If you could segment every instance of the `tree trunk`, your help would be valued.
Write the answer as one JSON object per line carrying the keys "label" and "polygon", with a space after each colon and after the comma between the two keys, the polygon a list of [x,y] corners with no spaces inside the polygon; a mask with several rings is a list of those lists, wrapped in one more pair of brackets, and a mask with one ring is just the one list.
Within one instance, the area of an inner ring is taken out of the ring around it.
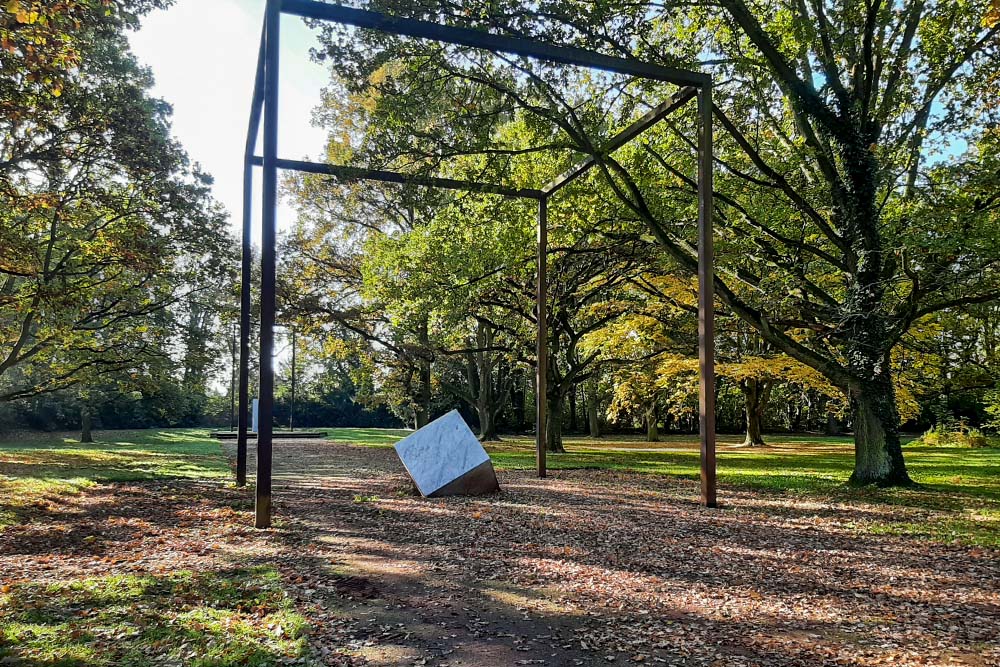
{"label": "tree trunk", "polygon": [[485,442],[499,441],[500,439],[497,432],[494,407],[491,405],[487,405],[481,400],[477,405],[477,411],[480,422],[480,433],[479,437],[480,441]]}
{"label": "tree trunk", "polygon": [[755,378],[742,381],[740,385],[744,397],[746,426],[746,435],[743,445],[753,447],[766,445],[762,435],[762,421],[766,403],[764,396],[766,388],[761,380]]}
{"label": "tree trunk", "polygon": [[599,399],[598,397],[596,376],[593,376],[587,381],[585,398],[590,438],[601,438],[599,415]]}
{"label": "tree trunk", "polygon": [[525,415],[526,417],[525,403],[528,393],[526,389],[524,376],[522,371],[518,370],[516,380],[512,383],[510,392],[513,409],[514,427],[514,431],[520,433],[525,429]]}
{"label": "tree trunk", "polygon": [[92,433],[92,414],[90,406],[85,403],[81,410],[81,434],[80,443],[93,443],[94,441]]}
{"label": "tree trunk", "polygon": [[826,434],[832,436],[841,435],[841,427],[840,422],[836,415],[830,412],[827,416]]}
{"label": "tree trunk", "polygon": [[658,410],[655,403],[647,407],[645,419],[646,421],[646,442],[659,442],[658,419]]}
{"label": "tree trunk", "polygon": [[552,452],[561,453],[565,452],[562,437],[562,420],[563,394],[557,389],[550,389],[546,397],[546,448],[548,452]]}
{"label": "tree trunk", "polygon": [[894,391],[891,381],[885,380],[878,382],[858,383],[850,389],[855,446],[855,468],[848,483],[859,486],[872,485],[883,487],[913,485],[907,473],[902,453],[898,430],[899,420]]}
{"label": "tree trunk", "polygon": [[429,421],[431,398],[431,359],[427,357],[429,346],[428,322],[426,318],[421,322],[418,332],[418,339],[423,349],[422,355],[418,361],[418,388],[414,413],[415,427],[419,429],[426,425]]}
{"label": "tree trunk", "polygon": [[577,417],[577,385],[574,383],[571,387],[569,395],[569,401],[570,423],[569,425],[571,433],[576,433],[578,430]]}

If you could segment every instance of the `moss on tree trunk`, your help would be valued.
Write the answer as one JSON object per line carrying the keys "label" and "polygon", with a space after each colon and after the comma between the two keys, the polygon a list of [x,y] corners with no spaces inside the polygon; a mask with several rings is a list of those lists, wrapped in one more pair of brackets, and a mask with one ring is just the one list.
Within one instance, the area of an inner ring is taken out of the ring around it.
{"label": "moss on tree trunk", "polygon": [[912,481],[908,475],[903,458],[898,430],[899,420],[894,391],[890,381],[861,383],[851,388],[851,402],[855,447],[855,468],[848,483],[858,486],[873,485],[883,487],[912,485]]}

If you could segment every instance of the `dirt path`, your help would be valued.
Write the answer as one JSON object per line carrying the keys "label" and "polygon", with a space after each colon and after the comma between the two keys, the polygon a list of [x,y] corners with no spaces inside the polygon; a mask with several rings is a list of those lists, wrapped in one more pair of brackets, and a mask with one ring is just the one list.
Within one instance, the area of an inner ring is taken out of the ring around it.
{"label": "dirt path", "polygon": [[275,538],[283,542],[281,565],[312,620],[314,649],[331,655],[345,651],[366,664],[463,666],[672,664],[677,665],[1000,665],[1000,553],[863,532],[865,526],[888,511],[906,513],[906,509],[864,504],[840,505],[724,488],[724,509],[706,510],[697,505],[695,482],[644,475],[587,470],[555,472],[549,480],[536,480],[527,472],[501,473],[502,494],[484,499],[424,499],[411,495],[411,486],[391,449],[355,447],[319,441],[288,440],[275,442]]}

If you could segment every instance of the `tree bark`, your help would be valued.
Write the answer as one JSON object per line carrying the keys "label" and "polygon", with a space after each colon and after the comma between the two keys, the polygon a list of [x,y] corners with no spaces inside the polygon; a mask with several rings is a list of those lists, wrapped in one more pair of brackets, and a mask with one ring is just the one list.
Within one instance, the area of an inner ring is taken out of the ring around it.
{"label": "tree bark", "polygon": [[743,445],[753,447],[766,445],[762,435],[762,427],[763,415],[766,408],[766,396],[769,392],[769,383],[758,379],[754,378],[741,381],[740,386],[744,397],[746,426],[746,435]]}
{"label": "tree bark", "polygon": [[550,388],[546,397],[546,448],[548,452],[564,453],[565,449],[563,445],[562,432],[562,413],[564,398],[563,393],[556,388]]}
{"label": "tree bark", "polygon": [[510,398],[513,407],[514,431],[519,433],[525,430],[525,415],[526,417],[525,403],[528,393],[525,386],[524,372],[518,369],[515,381],[511,383]]}
{"label": "tree bark", "polygon": [[426,318],[419,324],[418,339],[423,349],[422,355],[418,360],[418,386],[414,413],[415,429],[421,428],[429,423],[431,396],[431,360],[426,355],[429,348],[429,341],[428,322]]}
{"label": "tree bark", "polygon": [[569,399],[570,422],[569,427],[571,433],[577,433],[578,429],[577,418],[577,386],[574,382],[570,388]]}
{"label": "tree bark", "polygon": [[477,402],[477,411],[480,422],[480,432],[479,437],[480,441],[485,442],[499,441],[500,438],[497,432],[494,408],[492,404],[487,405],[482,401]]}
{"label": "tree bark", "polygon": [[80,443],[93,443],[94,441],[92,433],[92,412],[90,406],[85,403],[81,409],[81,434]]}
{"label": "tree bark", "polygon": [[601,438],[599,415],[599,402],[596,376],[593,376],[587,381],[585,398],[589,429],[590,438]]}
{"label": "tree bark", "polygon": [[841,435],[841,428],[840,421],[834,413],[830,412],[827,416],[826,434],[832,436]]}
{"label": "tree bark", "polygon": [[858,486],[873,485],[883,487],[913,485],[905,467],[898,430],[899,418],[892,382],[887,379],[879,382],[856,383],[850,391],[855,447],[855,468],[848,483]]}
{"label": "tree bark", "polygon": [[647,433],[646,438],[646,442],[659,442],[658,417],[658,409],[655,403],[647,407],[645,416]]}

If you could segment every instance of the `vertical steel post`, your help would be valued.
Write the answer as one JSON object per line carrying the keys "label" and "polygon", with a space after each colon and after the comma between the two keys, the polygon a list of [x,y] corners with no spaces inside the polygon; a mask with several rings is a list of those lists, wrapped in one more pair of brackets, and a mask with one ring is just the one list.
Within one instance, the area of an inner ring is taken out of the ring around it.
{"label": "vertical steel post", "polygon": [[546,405],[548,356],[547,321],[547,197],[541,197],[538,201],[537,280],[536,289],[537,330],[536,347],[536,463],[538,478],[546,478],[546,450],[547,422]]}
{"label": "vertical steel post", "polygon": [[273,369],[274,329],[276,302],[276,231],[277,203],[277,155],[280,15],[280,0],[267,0],[265,21],[265,62],[263,140],[263,189],[261,268],[259,416],[257,440],[256,528],[268,528],[271,524],[272,461],[272,443],[274,386]]}
{"label": "vertical steel post", "polygon": [[294,415],[295,403],[296,381],[296,332],[294,328],[291,329],[291,385],[290,400],[289,423],[289,432],[294,431]]}
{"label": "vertical steel post", "polygon": [[707,507],[717,506],[716,489],[715,380],[714,375],[714,261],[712,216],[713,208],[713,177],[712,90],[710,81],[702,86],[698,95],[699,136],[698,147],[698,273],[699,291],[698,306],[699,328],[699,374],[700,452],[701,474],[701,503]]}
{"label": "vertical steel post", "polygon": [[229,394],[230,402],[230,407],[229,432],[235,431],[237,381],[238,367],[238,360],[237,351],[239,346],[237,336],[237,323],[232,320],[230,328],[230,359],[231,365]]}
{"label": "vertical steel post", "polygon": [[247,154],[244,161],[242,240],[240,314],[240,353],[239,362],[237,464],[236,477],[237,486],[242,487],[246,485],[247,465],[247,448],[249,385],[249,369],[251,314],[252,249],[251,242],[252,198],[252,188],[253,168],[250,160],[252,156]]}

